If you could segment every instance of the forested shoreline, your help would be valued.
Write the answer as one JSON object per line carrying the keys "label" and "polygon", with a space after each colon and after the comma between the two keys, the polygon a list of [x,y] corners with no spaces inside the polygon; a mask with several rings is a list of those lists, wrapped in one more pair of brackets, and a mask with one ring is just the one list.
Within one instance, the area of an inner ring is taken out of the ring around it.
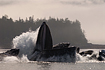
{"label": "forested shoreline", "polygon": [[84,32],[85,31],[81,29],[81,25],[79,21],[78,20],[74,21],[70,21],[68,18],[62,19],[57,18],[57,19],[50,17],[48,18],[50,19],[36,19],[36,20],[32,17],[26,18],[26,20],[24,20],[20,18],[17,20],[13,21],[13,19],[12,18],[8,18],[8,17],[6,14],[4,17],[3,15],[1,19],[0,17],[0,46],[3,46],[0,48],[11,48],[12,44],[12,39],[24,32],[29,31],[29,29],[33,30],[34,31],[43,23],[41,22],[46,22],[48,25],[51,31],[51,32],[53,39],[53,43],[56,44],[62,42],[70,42],[72,46],[73,45],[83,47],[89,47],[90,44],[88,42],[85,36]]}

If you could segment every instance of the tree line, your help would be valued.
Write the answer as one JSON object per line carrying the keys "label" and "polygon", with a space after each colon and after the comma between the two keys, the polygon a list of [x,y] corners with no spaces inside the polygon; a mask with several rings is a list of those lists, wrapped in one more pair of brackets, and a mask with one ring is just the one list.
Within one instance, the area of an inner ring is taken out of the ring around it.
{"label": "tree line", "polygon": [[50,17],[48,18],[50,19],[38,19],[34,20],[33,16],[28,18],[25,19],[27,20],[24,20],[20,18],[17,20],[13,21],[13,19],[12,18],[8,18],[8,17],[6,14],[4,17],[3,15],[0,19],[0,47],[3,48],[11,48],[12,43],[12,39],[19,35],[23,32],[29,31],[29,29],[34,30],[35,30],[44,22],[46,22],[48,25],[51,31],[52,36],[53,40],[53,43],[56,44],[62,42],[69,42],[72,44],[70,45],[81,46],[87,46],[88,44],[88,42],[85,36],[84,32],[81,28],[81,25],[79,21],[78,20],[74,21],[70,21],[68,18],[62,19],[58,19],[57,17],[57,19]]}

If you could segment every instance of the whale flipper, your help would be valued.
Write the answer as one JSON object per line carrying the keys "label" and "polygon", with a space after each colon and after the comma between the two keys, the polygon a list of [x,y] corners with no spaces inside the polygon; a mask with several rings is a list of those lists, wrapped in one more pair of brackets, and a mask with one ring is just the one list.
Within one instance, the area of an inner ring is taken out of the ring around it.
{"label": "whale flipper", "polygon": [[53,45],[52,40],[52,38],[49,27],[47,25],[44,21],[39,30],[39,31],[37,39],[36,45],[34,49],[33,54],[36,50],[40,51],[45,50],[51,50]]}

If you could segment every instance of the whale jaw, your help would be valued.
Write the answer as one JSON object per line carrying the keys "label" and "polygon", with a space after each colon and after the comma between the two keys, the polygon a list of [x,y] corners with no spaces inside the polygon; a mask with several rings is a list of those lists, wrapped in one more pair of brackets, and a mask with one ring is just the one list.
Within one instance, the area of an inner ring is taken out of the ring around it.
{"label": "whale jaw", "polygon": [[35,48],[34,49],[33,53],[37,50],[42,51],[46,49],[47,50],[51,50],[53,45],[52,40],[52,38],[51,33],[49,28],[45,22],[44,21],[39,30],[39,31],[37,39]]}

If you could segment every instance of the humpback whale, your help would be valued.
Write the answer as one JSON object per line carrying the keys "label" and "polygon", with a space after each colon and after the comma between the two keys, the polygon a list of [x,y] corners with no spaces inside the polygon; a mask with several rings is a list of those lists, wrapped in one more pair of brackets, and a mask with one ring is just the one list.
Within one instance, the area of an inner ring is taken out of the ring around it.
{"label": "humpback whale", "polygon": [[[62,58],[67,59],[69,56],[70,60],[66,61],[68,60],[64,60],[64,62],[69,62],[67,61],[71,62],[75,62],[76,60],[76,52],[80,50],[76,47],[72,47],[68,46],[71,44],[67,43],[62,43],[57,45],[53,47],[53,43],[51,34],[50,30],[48,26],[45,22],[43,22],[39,30],[39,31],[37,39],[36,45],[31,56],[30,55],[29,60],[34,61],[51,61],[62,62],[62,60],[59,60]],[[57,59],[60,59],[58,60],[51,60],[48,58],[52,58],[53,57]],[[62,57],[66,55],[67,55],[66,57]]]}

